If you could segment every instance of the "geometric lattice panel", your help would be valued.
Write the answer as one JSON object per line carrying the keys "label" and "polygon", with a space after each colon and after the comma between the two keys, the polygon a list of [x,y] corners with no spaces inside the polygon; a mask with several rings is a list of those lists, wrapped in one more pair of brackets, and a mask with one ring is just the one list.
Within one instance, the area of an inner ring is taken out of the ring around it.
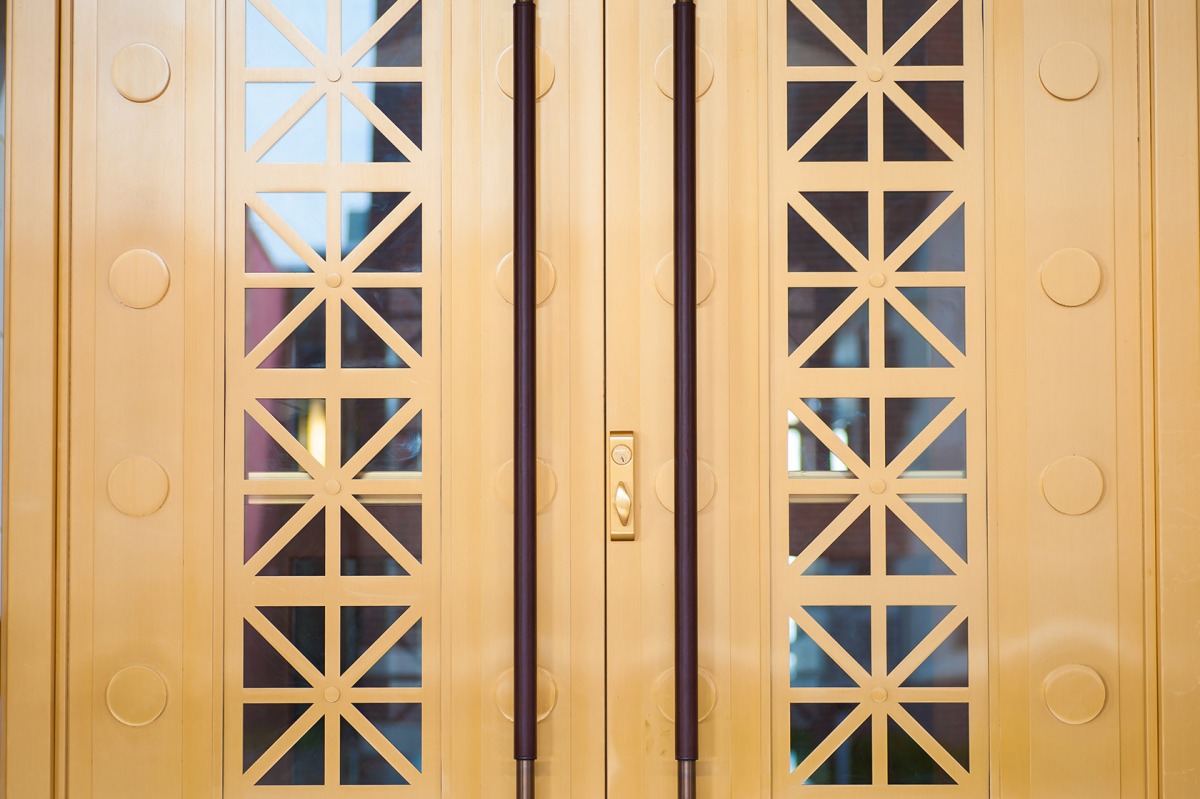
{"label": "geometric lattice panel", "polygon": [[779,25],[772,49],[772,182],[773,478],[775,783],[781,795],[819,795],[820,786],[855,786],[853,795],[918,796],[931,785],[957,796],[984,797],[987,792],[987,651],[984,302],[981,6],[979,0],[776,0]]}
{"label": "geometric lattice panel", "polygon": [[436,790],[438,695],[436,609],[438,605],[439,257],[431,210],[440,206],[436,166],[426,154],[427,109],[434,108],[439,89],[428,69],[423,0],[233,0],[229,20],[228,236],[226,381],[227,391],[226,756],[228,796],[254,796],[285,788],[289,795],[432,795]]}

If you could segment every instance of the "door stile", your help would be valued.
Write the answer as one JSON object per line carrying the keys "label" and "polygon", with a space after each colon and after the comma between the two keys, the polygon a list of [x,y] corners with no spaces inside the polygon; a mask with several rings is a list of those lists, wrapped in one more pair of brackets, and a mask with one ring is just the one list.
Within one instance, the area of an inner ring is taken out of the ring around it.
{"label": "door stile", "polygon": [[62,791],[64,631],[66,573],[62,557],[65,547],[66,464],[60,458],[67,429],[65,403],[61,401],[67,368],[69,306],[64,302],[67,277],[63,264],[69,249],[69,195],[67,191],[70,106],[62,101],[62,85],[69,84],[70,58],[62,10],[57,3],[10,4],[8,20],[5,180],[4,413],[3,623],[0,627],[0,694],[0,769],[8,795],[51,796]]}
{"label": "door stile", "polygon": [[[704,505],[699,514],[700,759],[697,764],[699,791],[720,796],[761,796],[766,717],[760,671],[766,662],[761,635],[761,579],[763,537],[760,422],[766,395],[759,343],[760,183],[758,74],[761,9],[709,1],[697,4],[698,75],[705,90],[698,100],[698,221],[702,300],[698,308],[698,414],[700,491]],[[607,221],[607,402],[609,431],[632,431],[638,436],[635,498],[636,540],[608,542],[609,796],[671,796],[677,788],[674,754],[673,552],[672,399],[672,281],[661,276],[671,272],[671,86],[671,60],[672,18],[670,4],[606,3]]]}
{"label": "door stile", "polygon": [[[512,704],[513,634],[513,477],[513,309],[505,296],[511,296],[513,165],[513,103],[501,86],[511,80],[506,51],[514,44],[510,3],[455,2],[448,10],[447,169],[446,233],[448,442],[446,480],[450,682],[453,728],[447,728],[446,790],[470,796],[507,795],[514,787]],[[539,701],[537,794],[594,797],[604,781],[603,656],[604,649],[602,504],[603,478],[603,201],[602,78],[595,66],[601,60],[600,9],[595,3],[539,2],[536,43],[541,50],[537,112],[537,249],[552,268],[553,280],[538,277],[543,300],[537,308],[538,572],[538,691]]]}

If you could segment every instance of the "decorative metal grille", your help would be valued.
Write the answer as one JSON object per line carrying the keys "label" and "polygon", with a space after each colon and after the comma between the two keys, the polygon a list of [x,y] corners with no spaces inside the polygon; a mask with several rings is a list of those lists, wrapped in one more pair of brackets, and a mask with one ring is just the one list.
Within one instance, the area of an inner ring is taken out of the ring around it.
{"label": "decorative metal grille", "polygon": [[987,632],[985,469],[982,76],[980,0],[780,0],[787,13],[773,49],[773,108],[787,109],[773,121],[776,232],[772,278],[775,346],[773,382],[773,547],[777,785],[802,796],[822,792],[815,786],[856,785],[888,797],[929,795],[912,786],[944,785],[957,796],[986,796]]}
{"label": "decorative metal grille", "polygon": [[[438,207],[438,168],[422,141],[437,92],[425,63],[422,0],[238,0],[230,5],[229,66],[227,349],[226,696],[227,792],[252,796],[259,786],[291,786],[288,796],[337,795],[336,786],[409,786],[420,795],[434,790],[432,724],[438,713],[437,628],[426,621],[438,601],[439,253],[421,211]],[[358,796],[394,795],[395,789],[355,788]]]}

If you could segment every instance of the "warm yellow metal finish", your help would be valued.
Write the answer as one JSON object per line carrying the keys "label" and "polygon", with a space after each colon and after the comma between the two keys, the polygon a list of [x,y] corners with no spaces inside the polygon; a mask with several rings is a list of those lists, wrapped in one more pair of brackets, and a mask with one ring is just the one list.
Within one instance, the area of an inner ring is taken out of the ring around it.
{"label": "warm yellow metal finish", "polygon": [[611,500],[611,511],[609,519],[610,539],[614,541],[636,541],[636,501],[634,493],[636,470],[636,451],[634,443],[635,436],[631,431],[609,434],[608,457],[608,490]]}
{"label": "warm yellow metal finish", "polygon": [[[770,130],[770,347],[772,387],[769,418],[771,495],[772,789],[775,796],[797,796],[841,747],[869,747],[871,763],[853,778],[863,796],[922,797],[936,779],[896,779],[903,746],[934,761],[929,773],[948,777],[947,796],[987,796],[988,666],[986,363],[983,26],[981,1],[937,2],[906,28],[886,34],[887,4],[868,4],[865,47],[809,2],[795,4],[850,63],[844,67],[789,65],[787,6],[776,3],[768,23],[772,124]],[[826,81],[853,81],[852,88],[795,140],[789,135],[791,90]],[[815,153],[839,121],[866,103],[865,159],[826,164]],[[850,677],[841,688],[789,672],[789,662],[806,656],[793,642],[811,640]],[[801,219],[853,269],[833,272],[794,263],[807,256],[785,214]],[[854,709],[827,735],[823,732],[807,747],[794,741],[796,718],[816,720],[830,702],[853,703]],[[921,81],[950,81],[931,85],[961,87],[959,134],[933,104],[918,104]],[[949,22],[964,54],[961,66],[909,54]],[[846,298],[806,335],[794,334],[795,307],[839,289]],[[853,196],[865,191],[865,231],[838,217],[826,198]],[[863,358],[822,357],[848,328],[864,331]],[[853,426],[816,412],[846,402],[860,405],[866,427],[855,436]],[[859,537],[864,554],[849,576],[835,576],[837,551]],[[931,551],[935,558],[915,569],[896,556],[913,537],[912,551]],[[869,644],[857,658],[848,642],[857,613]],[[832,452],[829,470],[813,471],[807,451],[825,446]],[[938,249],[937,238],[952,229],[961,249]],[[895,153],[913,138],[928,142],[924,151]],[[899,124],[914,126],[920,133],[897,142]],[[807,531],[807,517],[824,513],[830,518]],[[934,680],[924,675],[940,668],[937,658],[952,672]],[[844,787],[808,788],[826,797]]]}
{"label": "warm yellow metal finish", "polygon": [[68,181],[61,172],[59,87],[63,72],[59,62],[60,14],[56,2],[8,2],[4,168],[4,286],[3,433],[2,598],[0,602],[0,796],[50,797],[61,790],[63,695],[62,558],[62,488],[65,470],[59,454],[63,415],[60,354],[67,319],[57,312],[61,287],[58,265],[64,260],[60,226],[60,201]]}
{"label": "warm yellow metal finish", "polygon": [[1143,114],[1143,163],[1152,162],[1152,172],[1143,174],[1143,211],[1153,222],[1154,284],[1143,305],[1148,320],[1153,308],[1153,331],[1143,350],[1143,367],[1150,371],[1143,394],[1155,424],[1146,434],[1153,447],[1147,454],[1147,526],[1157,523],[1159,539],[1147,546],[1147,577],[1157,575],[1157,605],[1147,613],[1147,651],[1158,645],[1159,709],[1151,693],[1147,725],[1152,731],[1157,723],[1161,735],[1158,772],[1154,750],[1150,749],[1151,778],[1160,777],[1162,799],[1183,799],[1200,794],[1200,771],[1195,766],[1200,730],[1200,686],[1197,682],[1195,664],[1200,663],[1200,582],[1196,578],[1200,549],[1195,523],[1200,510],[1196,453],[1200,443],[1200,286],[1200,105],[1198,66],[1199,22],[1196,4],[1155,2],[1144,36],[1152,42],[1147,91],[1153,114]]}
{"label": "warm yellow metal finish", "polygon": [[[298,47],[310,66],[265,67],[246,62],[246,15],[259,14],[291,41],[304,34],[269,0],[10,0],[2,673],[1,794],[16,799],[398,795],[475,798],[511,795],[511,423],[511,101],[505,92],[512,22],[508,3],[423,0],[421,66],[360,67],[370,39],[416,4],[400,0],[377,27],[343,47],[340,2],[326,4],[325,43]],[[861,42],[815,0],[703,0],[700,21],[700,344],[702,796],[1047,797],[1193,797],[1197,792],[1195,482],[1198,317],[1196,8],[1160,0],[934,0],[901,31],[888,33],[890,1],[866,1]],[[539,796],[666,797],[674,792],[671,455],[671,134],[669,2],[541,0],[539,10],[539,369],[540,549]],[[343,96],[404,155],[388,163],[340,163]],[[421,141],[389,126],[356,83],[420,83]],[[966,22],[962,65],[900,64],[902,52],[959,7]],[[368,254],[421,207],[421,271],[358,271]],[[343,248],[342,192],[408,192],[351,251]],[[313,248],[263,196],[280,191],[327,195],[323,249]],[[324,97],[324,157],[303,165],[262,159]],[[247,207],[305,262],[297,271],[247,270]],[[256,786],[313,729],[320,729],[322,785]],[[420,624],[420,683],[360,686],[359,679]],[[421,289],[419,346],[370,309],[361,290]],[[273,354],[313,312],[325,318],[321,368],[269,369]],[[290,109],[246,143],[247,84],[304,85]],[[902,268],[962,207],[965,269]],[[343,574],[345,517],[354,520],[404,573]],[[962,139],[911,98],[910,81],[963,83]],[[866,160],[834,163],[806,156],[863,102]],[[401,750],[361,706],[420,703],[421,756]],[[343,764],[357,734],[408,786],[343,785]],[[408,367],[352,369],[341,362],[351,315]],[[318,666],[273,622],[279,608],[316,608],[326,631]],[[792,214],[832,248],[847,270],[789,269]],[[790,84],[847,84],[795,141],[789,134]],[[279,289],[306,296],[246,347],[247,292]],[[399,608],[383,637],[346,663],[347,608]],[[322,574],[282,576],[267,568],[312,521],[325,563]],[[297,705],[288,730],[246,759],[247,706]],[[902,785],[888,757],[903,735],[956,785]],[[863,366],[803,366],[862,309]],[[901,242],[890,242],[888,192],[945,192]],[[247,642],[264,640],[304,682],[282,688],[247,681]],[[846,61],[841,67],[789,64],[791,25],[810,23]],[[867,192],[861,249],[809,194]],[[894,401],[946,401],[898,452],[885,435]],[[889,548],[897,530],[911,532],[942,565],[938,574],[895,574]],[[888,157],[893,109],[947,157],[921,162]],[[845,292],[830,316],[793,336],[791,290]],[[811,746],[796,738],[792,706],[844,704],[847,714]],[[907,654],[888,649],[905,608],[948,608]],[[826,755],[870,745],[858,788],[824,786]],[[939,740],[920,705],[969,709],[965,752]],[[946,365],[903,369],[892,363],[900,318]],[[391,415],[350,453],[350,400],[393,402]],[[965,683],[908,681],[942,645],[966,659]],[[420,415],[421,467],[369,466]],[[962,289],[963,344],[913,296]],[[388,536],[377,513],[421,506],[419,556]],[[807,643],[826,653],[848,683],[811,685],[795,667]],[[839,641],[849,627],[822,623],[829,608],[867,609],[867,655]],[[858,402],[871,431],[864,447],[816,401]],[[923,516],[965,508],[964,554]],[[921,451],[962,430],[963,469],[929,461]],[[248,518],[284,508],[290,519],[246,551]],[[246,431],[296,463],[250,468]],[[810,535],[794,523],[832,505],[843,509]],[[294,426],[273,413],[279,399],[300,402]]]}
{"label": "warm yellow metal finish", "polygon": [[[510,3],[445,2],[443,111],[446,154],[443,263],[446,270],[445,341],[444,582],[447,625],[443,661],[444,797],[511,796],[515,788],[511,722],[501,714],[496,699],[512,667],[512,516],[506,502],[493,488],[498,472],[512,457],[512,308],[492,278],[512,248],[512,105],[497,79],[497,64],[513,40]],[[553,290],[538,309],[539,457],[554,474],[555,495],[539,518],[539,664],[558,686],[555,708],[539,726],[539,757],[536,767],[538,796],[601,797],[604,791],[604,608],[598,599],[604,591],[605,438],[602,373],[604,256],[603,180],[604,170],[602,50],[600,6],[592,2],[539,2],[538,43],[553,63],[553,83],[538,104],[538,248],[554,266]]]}
{"label": "warm yellow metal finish", "polygon": [[[1147,229],[1140,216],[1139,75],[1138,6],[1132,2],[993,5],[994,57],[992,69],[994,144],[991,292],[992,317],[990,398],[993,451],[989,481],[992,566],[994,734],[992,738],[995,790],[1021,795],[1068,797],[1146,795],[1156,732],[1145,723],[1156,652],[1146,646],[1147,558],[1146,494],[1145,349],[1148,331],[1144,300],[1151,285],[1141,239]],[[1046,296],[1036,276],[1040,265],[1067,246],[1091,252],[1104,269],[1099,295],[1081,307],[1064,308]],[[1097,507],[1080,516],[1057,511],[1038,488],[1038,477],[1065,456],[1084,456],[1103,472],[1103,495]],[[1108,694],[1103,711],[1090,724],[1069,727],[1056,718],[1046,679],[1060,668],[1076,664],[1096,671]],[[1102,67],[1102,77],[1086,96],[1067,102],[1042,85],[1046,54],[1065,40],[1083,43]]]}
{"label": "warm yellow metal finish", "polygon": [[[767,643],[766,509],[762,489],[766,472],[766,398],[763,234],[768,223],[761,200],[766,109],[761,103],[766,5],[713,0],[697,4],[698,43],[718,67],[711,86],[698,102],[699,251],[715,271],[714,289],[698,310],[700,472],[711,466],[716,491],[699,516],[700,664],[715,684],[716,705],[700,727],[699,795],[760,797],[769,794]],[[662,501],[653,501],[655,483],[670,485],[673,450],[673,360],[672,307],[655,286],[655,269],[672,248],[672,105],[653,76],[654,65],[672,41],[670,4],[612,0],[606,3],[607,257],[607,416],[609,429],[637,431],[639,468],[633,494],[640,497],[637,541],[608,544],[607,755],[609,797],[665,797],[675,793],[674,726],[657,704],[653,687],[673,666],[673,515]]]}

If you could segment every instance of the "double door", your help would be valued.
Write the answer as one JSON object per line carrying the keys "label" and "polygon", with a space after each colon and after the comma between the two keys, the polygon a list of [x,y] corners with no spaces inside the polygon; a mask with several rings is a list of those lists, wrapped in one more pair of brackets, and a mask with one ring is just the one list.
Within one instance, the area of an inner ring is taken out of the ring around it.
{"label": "double door", "polygon": [[[513,195],[512,13],[507,4],[429,0],[92,0],[71,5],[69,173],[69,486],[61,727],[67,792],[86,796],[493,797],[513,792]],[[1151,731],[1144,510],[1139,227],[1127,189],[1137,190],[1136,15],[1119,3],[993,4],[977,0],[699,0],[698,78],[699,796],[1136,796],[1146,791]],[[543,1],[537,5],[538,794],[557,797],[658,797],[674,793],[672,12],[669,3]]]}

